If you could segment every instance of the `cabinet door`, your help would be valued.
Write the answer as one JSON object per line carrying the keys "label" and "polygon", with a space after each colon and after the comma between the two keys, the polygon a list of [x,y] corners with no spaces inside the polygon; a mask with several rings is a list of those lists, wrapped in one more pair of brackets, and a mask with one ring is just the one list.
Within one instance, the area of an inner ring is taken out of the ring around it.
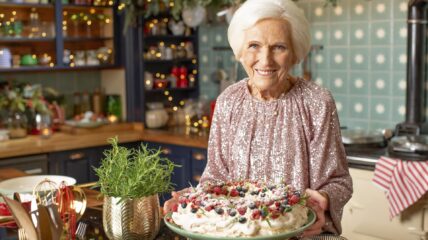
{"label": "cabinet door", "polygon": [[191,174],[191,182],[193,186],[197,186],[198,185],[203,172],[206,166],[207,162],[207,151],[206,149],[194,148],[196,149],[192,149],[191,158],[192,169]]}
{"label": "cabinet door", "polygon": [[67,151],[60,152],[56,152],[49,154],[49,172],[52,174],[57,174],[64,175],[72,177],[76,179],[77,183],[84,183],[89,182],[90,178],[90,163],[92,158],[93,160],[95,155],[94,152],[96,151],[95,148],[88,148],[86,149],[82,149]]}
{"label": "cabinet door", "polygon": [[353,179],[353,184],[354,192],[352,197],[345,207],[342,220],[343,236],[349,239],[356,240],[411,240],[424,239],[425,234],[423,229],[424,215],[424,206],[418,203],[408,209],[402,214],[390,220],[389,217],[388,203],[385,195],[383,191],[372,183],[373,175],[373,171],[362,170],[351,168],[350,173]]}
{"label": "cabinet door", "polygon": [[2,159],[0,162],[0,168],[13,168],[21,170],[28,174],[47,174],[48,172],[48,159],[47,155],[43,154],[39,155],[36,155],[20,157],[16,157],[8,159]]}
{"label": "cabinet door", "polygon": [[[174,145],[153,143],[148,143],[148,147],[154,149],[161,149],[162,153],[162,156],[167,158],[176,164],[181,166],[175,168],[173,173],[171,177],[171,181],[174,185],[175,190],[180,190],[184,188],[188,187],[191,179],[191,169],[190,152],[190,148],[182,147]],[[163,206],[164,201],[169,199],[172,196],[168,193],[160,195],[160,201]]]}

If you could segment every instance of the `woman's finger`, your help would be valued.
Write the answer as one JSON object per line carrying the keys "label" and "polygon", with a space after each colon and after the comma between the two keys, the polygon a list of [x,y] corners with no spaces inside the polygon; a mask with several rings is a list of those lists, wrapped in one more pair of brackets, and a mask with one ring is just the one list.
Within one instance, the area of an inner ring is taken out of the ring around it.
{"label": "woman's finger", "polygon": [[307,236],[311,236],[319,234],[322,232],[322,227],[324,226],[325,222],[325,211],[317,204],[314,205],[310,207],[315,211],[317,218],[316,222],[310,227],[306,230],[304,232],[302,236],[307,237]]}

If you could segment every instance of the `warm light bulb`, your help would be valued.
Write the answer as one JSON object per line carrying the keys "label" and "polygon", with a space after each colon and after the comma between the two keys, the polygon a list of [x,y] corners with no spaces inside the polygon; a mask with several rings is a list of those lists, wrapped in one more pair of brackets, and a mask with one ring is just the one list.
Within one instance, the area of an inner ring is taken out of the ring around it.
{"label": "warm light bulb", "polygon": [[168,99],[169,101],[173,101],[173,97],[171,96],[169,96]]}
{"label": "warm light bulb", "polygon": [[178,109],[177,105],[176,107],[175,105],[173,108],[173,111],[177,111]]}
{"label": "warm light bulb", "polygon": [[169,94],[169,91],[165,91],[164,94],[166,96],[170,95]]}

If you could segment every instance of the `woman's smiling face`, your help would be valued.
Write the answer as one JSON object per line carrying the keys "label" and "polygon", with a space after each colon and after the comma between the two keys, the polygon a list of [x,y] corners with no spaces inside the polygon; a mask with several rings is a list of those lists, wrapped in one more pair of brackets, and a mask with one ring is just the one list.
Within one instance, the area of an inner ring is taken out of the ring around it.
{"label": "woman's smiling face", "polygon": [[294,52],[292,48],[290,24],[286,21],[281,19],[265,19],[258,22],[252,27],[245,31],[244,43],[241,53],[240,60],[250,80],[250,83],[256,87],[261,92],[275,92],[283,86],[283,82],[287,80],[288,71],[295,64],[296,60]]}

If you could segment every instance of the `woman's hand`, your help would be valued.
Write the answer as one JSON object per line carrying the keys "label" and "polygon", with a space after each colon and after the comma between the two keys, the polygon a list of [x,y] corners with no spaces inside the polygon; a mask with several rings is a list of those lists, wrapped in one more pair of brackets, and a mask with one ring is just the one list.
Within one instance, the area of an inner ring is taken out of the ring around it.
{"label": "woman's hand", "polygon": [[173,191],[171,192],[172,198],[168,200],[164,203],[163,211],[165,215],[168,213],[173,211],[174,207],[176,207],[178,204],[178,202],[180,195],[189,191],[189,188],[186,188],[179,191]]}
{"label": "woman's hand", "polygon": [[323,194],[317,191],[309,189],[306,189],[306,193],[309,197],[308,202],[308,206],[315,211],[317,219],[315,223],[310,227],[304,231],[302,237],[306,237],[320,234],[322,232],[322,228],[325,224],[325,213],[328,209],[329,204],[329,200],[327,194]]}

